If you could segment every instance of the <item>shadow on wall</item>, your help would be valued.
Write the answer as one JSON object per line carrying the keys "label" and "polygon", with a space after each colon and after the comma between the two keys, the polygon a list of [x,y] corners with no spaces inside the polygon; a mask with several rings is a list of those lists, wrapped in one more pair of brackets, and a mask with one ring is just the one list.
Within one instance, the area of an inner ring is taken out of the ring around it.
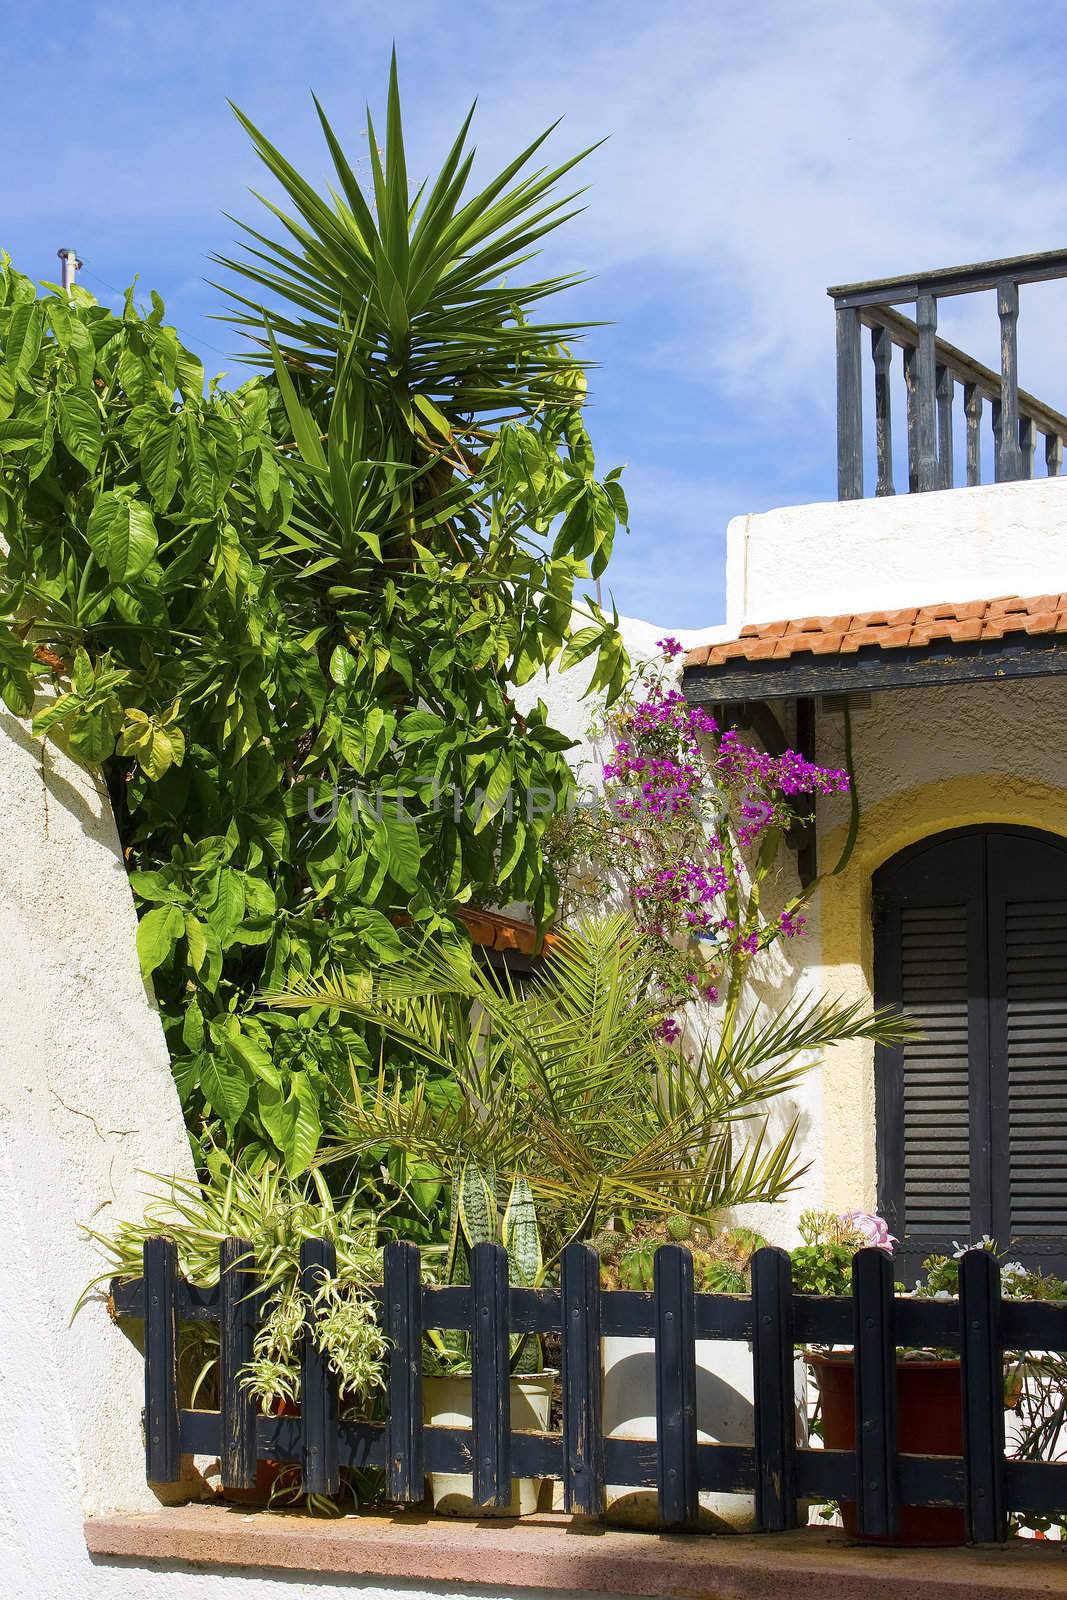
{"label": "shadow on wall", "polygon": [[57,752],[54,745],[33,735],[29,725],[6,711],[0,711],[0,740],[8,741],[23,751],[35,766],[41,787],[47,829],[47,808],[54,804],[66,811],[88,835],[96,838],[114,822],[109,816],[100,814],[104,804],[110,809],[102,776],[95,770],[81,767],[87,786],[92,785],[98,803],[94,803],[88,796],[62,775],[56,757],[73,765],[72,759]]}

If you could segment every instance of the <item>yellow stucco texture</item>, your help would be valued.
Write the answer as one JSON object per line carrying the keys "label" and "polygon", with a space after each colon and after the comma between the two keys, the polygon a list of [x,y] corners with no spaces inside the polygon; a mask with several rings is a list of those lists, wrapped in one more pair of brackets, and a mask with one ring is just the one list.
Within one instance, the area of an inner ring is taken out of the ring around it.
{"label": "yellow stucco texture", "polygon": [[[856,847],[846,871],[821,881],[816,895],[824,989],[828,997],[871,1004],[873,997],[873,940],[871,910],[871,879],[878,867],[904,848],[934,833],[981,824],[1029,826],[1067,837],[1067,790],[1033,779],[992,772],[944,779],[887,797],[862,811]],[[831,1209],[873,1208],[876,1202],[874,1046],[858,1042],[840,1045],[829,1053],[822,1068],[824,1202]],[[820,855],[825,862],[838,859],[847,829],[842,825],[820,839]]]}

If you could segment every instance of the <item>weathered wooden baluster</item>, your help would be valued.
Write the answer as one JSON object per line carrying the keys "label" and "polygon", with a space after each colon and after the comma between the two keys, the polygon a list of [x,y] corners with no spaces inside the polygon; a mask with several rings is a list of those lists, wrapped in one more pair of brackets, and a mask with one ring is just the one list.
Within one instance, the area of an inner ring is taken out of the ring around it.
{"label": "weathered wooden baluster", "polygon": [[903,351],[903,371],[906,389],[907,410],[908,466],[908,480],[909,492],[915,493],[918,488],[918,415],[917,392],[917,349],[913,346],[906,346]]}
{"label": "weathered wooden baluster", "polygon": [[928,293],[918,297],[916,319],[918,331],[916,374],[917,486],[920,492],[939,488],[935,410],[937,309],[935,298]]}
{"label": "weathered wooden baluster", "polygon": [[757,1518],[761,1532],[779,1532],[796,1526],[796,1404],[794,1366],[794,1316],[790,1259],[784,1251],[765,1247],[754,1254],[751,1264],[754,1385],[754,1430]]}
{"label": "weathered wooden baluster", "polygon": [[893,345],[889,330],[882,325],[872,329],[872,353],[875,371],[875,426],[877,469],[876,495],[882,496],[894,494],[892,448],[890,377]]}
{"label": "weathered wooden baluster", "polygon": [[252,1247],[246,1240],[228,1235],[219,1245],[220,1339],[220,1408],[222,1419],[222,1437],[220,1457],[221,1479],[225,1488],[254,1488],[256,1481],[257,1455],[257,1418],[255,1401],[241,1381],[242,1368],[253,1358],[259,1302],[256,1277],[251,1269]]}
{"label": "weathered wooden baluster", "polygon": [[856,309],[839,307],[836,312],[837,344],[838,466],[838,499],[845,500],[863,497],[862,384],[860,327],[859,313]]}
{"label": "weathered wooden baluster", "polygon": [[966,420],[966,481],[968,486],[978,486],[981,482],[981,439],[980,432],[983,410],[983,396],[975,383],[965,383],[964,388],[964,409]]}
{"label": "weathered wooden baluster", "polygon": [[965,1495],[968,1538],[974,1542],[997,1542],[1006,1540],[1008,1530],[1004,1490],[1005,1465],[1004,1370],[1000,1320],[1001,1291],[999,1263],[988,1250],[968,1250],[960,1260],[959,1277]]}
{"label": "weathered wooden baluster", "polygon": [[307,1303],[302,1355],[301,1398],[303,1441],[303,1488],[306,1493],[327,1496],[336,1494],[340,1486],[337,1421],[338,1415],[337,1382],[326,1354],[317,1341],[317,1319],[315,1301],[325,1279],[336,1277],[336,1251],[333,1243],[325,1239],[304,1238],[300,1248],[300,1286]]}
{"label": "weathered wooden baluster", "polygon": [[387,1465],[387,1498],[403,1504],[420,1501],[425,1493],[424,1447],[422,1407],[422,1292],[420,1254],[416,1244],[393,1241],[385,1246],[383,1284],[384,1328],[391,1347],[388,1384]]}
{"label": "weathered wooden baluster", "polygon": [[1063,450],[1063,441],[1062,436],[1056,433],[1048,433],[1045,438],[1045,457],[1047,476],[1054,477],[1059,475],[1061,470]]}
{"label": "weathered wooden baluster", "polygon": [[1034,420],[1031,416],[1023,415],[1019,423],[1019,446],[1020,478],[1029,479],[1033,477],[1033,467],[1036,442],[1036,432]]}
{"label": "weathered wooden baluster", "polygon": [[954,486],[953,439],[953,419],[954,379],[951,369],[946,365],[938,364],[936,370],[936,393],[939,480],[941,489],[949,489]]}
{"label": "weathered wooden baluster", "polygon": [[656,1251],[653,1264],[656,1332],[655,1358],[656,1370],[657,1466],[660,1524],[666,1530],[695,1529],[698,1517],[695,1328],[693,1267],[691,1253],[681,1245],[665,1245]]}
{"label": "weathered wooden baluster", "polygon": [[898,1531],[896,1380],[896,1355],[893,1322],[894,1285],[891,1259],[879,1248],[860,1249],[853,1257],[852,1272],[854,1327],[856,1495],[860,1529],[866,1535],[895,1535]]}
{"label": "weathered wooden baluster", "polygon": [[474,1246],[471,1259],[472,1295],[472,1355],[474,1484],[473,1497],[482,1506],[508,1507],[512,1496],[509,1366],[510,1310],[508,1257],[504,1248],[496,1243],[482,1242]]}
{"label": "weathered wooden baluster", "polygon": [[991,400],[991,420],[994,444],[994,459],[995,481],[1001,481],[1002,440],[1003,428],[1003,408],[1001,398]]}
{"label": "weathered wooden baluster", "polygon": [[565,1510],[598,1517],[603,1512],[605,1487],[601,1397],[601,1348],[600,1265],[596,1251],[584,1243],[571,1242],[562,1253],[562,1316],[563,1444]]}
{"label": "weathered wooden baluster", "polygon": [[1021,474],[1019,443],[1017,331],[1018,311],[1018,286],[1009,280],[1002,280],[997,287],[998,310],[1001,335],[1001,374],[1000,425],[997,456],[997,481],[1015,481]]}
{"label": "weathered wooden baluster", "polygon": [[145,1239],[143,1247],[145,1350],[145,1427],[146,1477],[152,1483],[173,1483],[179,1481],[181,1452],[177,1373],[178,1322],[177,1317],[177,1251],[173,1240],[158,1235]]}

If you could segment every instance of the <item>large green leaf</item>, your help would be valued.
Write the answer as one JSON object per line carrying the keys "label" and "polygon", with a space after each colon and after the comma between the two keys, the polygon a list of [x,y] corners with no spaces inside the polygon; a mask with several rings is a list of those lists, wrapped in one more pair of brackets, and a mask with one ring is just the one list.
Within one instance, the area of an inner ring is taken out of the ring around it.
{"label": "large green leaf", "polygon": [[145,482],[156,508],[161,512],[166,510],[173,499],[179,480],[180,429],[176,421],[160,419],[151,423],[142,436],[140,450],[141,463]]}
{"label": "large green leaf", "polygon": [[285,1159],[286,1167],[292,1177],[305,1171],[316,1153],[321,1138],[322,1128],[318,1098],[307,1072],[293,1072],[287,1095],[280,1089],[265,1083],[259,1085],[257,1096],[259,1112],[265,1128]]}
{"label": "large green leaf", "polygon": [[399,818],[391,807],[389,801],[385,799],[381,819],[376,821],[375,828],[376,846],[390,875],[402,888],[413,889],[418,881],[422,853],[417,828],[413,821]]}
{"label": "large green leaf", "polygon": [[60,437],[70,452],[87,470],[92,471],[99,460],[103,445],[99,407],[89,395],[77,389],[71,389],[57,395],[57,414]]}
{"label": "large green leaf", "polygon": [[223,1120],[231,1134],[249,1102],[250,1085],[243,1073],[222,1052],[212,1051],[201,1058],[199,1085],[210,1107]]}
{"label": "large green leaf", "polygon": [[177,942],[185,932],[185,917],[177,905],[162,905],[149,910],[139,921],[137,933],[137,945],[142,971],[146,976],[156,970],[168,958]]}
{"label": "large green leaf", "polygon": [[121,491],[107,491],[98,498],[90,515],[85,534],[93,553],[115,583],[124,582],[142,573],[155,555],[158,543],[154,519],[146,504]]}
{"label": "large green leaf", "polygon": [[41,347],[43,328],[43,317],[40,303],[34,300],[19,302],[11,312],[3,345],[3,358],[6,366],[18,377],[24,379],[37,360]]}

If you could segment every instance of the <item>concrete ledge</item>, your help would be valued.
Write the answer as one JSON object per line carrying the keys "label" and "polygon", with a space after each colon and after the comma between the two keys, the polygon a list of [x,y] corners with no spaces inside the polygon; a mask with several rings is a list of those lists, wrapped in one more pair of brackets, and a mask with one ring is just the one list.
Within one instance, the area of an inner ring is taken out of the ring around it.
{"label": "concrete ledge", "polygon": [[887,1550],[853,1546],[838,1531],[814,1529],[783,1536],[733,1537],[683,1536],[608,1530],[555,1515],[516,1522],[478,1524],[436,1519],[418,1512],[390,1516],[356,1515],[333,1521],[196,1504],[147,1514],[119,1514],[91,1519],[84,1524],[88,1548],[95,1558],[121,1557],[156,1566],[178,1563],[210,1568],[256,1568],[491,1587],[498,1593],[535,1589],[702,1600],[910,1600],[1016,1600],[1020,1596],[1067,1596],[1067,1547],[1020,1540],[1007,1547],[954,1550]]}

